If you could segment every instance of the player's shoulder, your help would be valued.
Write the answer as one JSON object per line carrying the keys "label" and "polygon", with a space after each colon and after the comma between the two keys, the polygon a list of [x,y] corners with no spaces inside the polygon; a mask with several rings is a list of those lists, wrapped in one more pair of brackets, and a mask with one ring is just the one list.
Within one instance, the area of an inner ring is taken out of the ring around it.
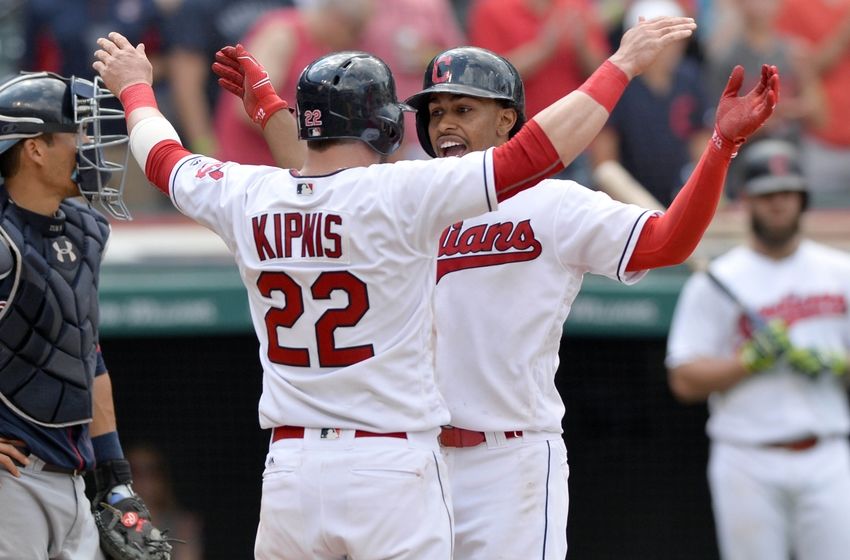
{"label": "player's shoulder", "polygon": [[[753,253],[751,249],[745,245],[741,245],[735,247],[720,255],[712,259],[708,264],[706,268],[713,275],[725,283],[734,282],[735,278],[740,278],[742,271],[751,265],[753,261]],[[688,280],[688,283],[696,285],[698,290],[711,285],[705,270],[700,270],[691,275]]]}
{"label": "player's shoulder", "polygon": [[599,199],[600,195],[603,197],[608,196],[603,193],[588,188],[572,180],[556,179],[555,178],[541,180],[537,185],[522,192],[521,195],[538,198],[547,197],[553,199],[567,198],[578,203],[586,201],[593,201]]}
{"label": "player's shoulder", "polygon": [[807,239],[802,241],[799,250],[806,256],[810,258],[816,259],[828,265],[831,265],[845,270],[850,268],[850,253],[828,245],[812,240]]}
{"label": "player's shoulder", "polygon": [[[728,283],[732,282],[746,274],[747,270],[754,265],[758,257],[751,248],[746,245],[738,245],[712,259],[706,269],[723,282]],[[704,272],[698,272],[693,276],[700,276],[708,279]]]}

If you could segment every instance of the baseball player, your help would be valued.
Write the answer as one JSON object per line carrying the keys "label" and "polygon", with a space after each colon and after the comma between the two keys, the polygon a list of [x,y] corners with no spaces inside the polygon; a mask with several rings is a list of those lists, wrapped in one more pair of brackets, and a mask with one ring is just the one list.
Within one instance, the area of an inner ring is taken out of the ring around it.
{"label": "baseball player", "polygon": [[[563,558],[566,553],[567,485],[568,465],[561,429],[564,407],[554,383],[562,327],[585,272],[604,274],[630,284],[642,277],[647,269],[679,263],[692,251],[713,214],[735,143],[723,140],[727,136],[741,141],[770,115],[778,84],[770,68],[762,77],[762,83],[749,97],[735,97],[742,77],[738,71],[726,91],[717,125],[719,146],[712,143],[677,204],[663,218],[636,206],[621,204],[572,182],[549,180],[502,203],[499,210],[457,223],[442,232],[438,250],[436,302],[436,374],[451,414],[451,426],[444,427],[440,436],[452,490],[456,526],[455,555],[459,558]],[[460,156],[507,142],[525,122],[523,84],[515,68],[505,59],[481,48],[463,47],[439,53],[425,71],[424,90],[407,100],[417,111],[417,132],[423,149],[434,157]],[[218,66],[225,87],[234,91],[234,78]]]}
{"label": "baseball player", "polygon": [[[94,82],[42,72],[17,75],[0,84],[0,240],[0,502],[3,511],[0,526],[0,559],[75,559],[126,558],[166,560],[172,547],[151,524],[147,509],[132,489],[129,464],[125,461],[116,429],[111,383],[98,346],[98,286],[100,265],[110,231],[106,218],[87,204],[73,199],[81,195],[90,201],[98,200],[115,217],[128,218],[119,187],[108,187],[109,175],[123,175],[125,163],[106,160],[102,148],[123,145],[125,155],[128,136],[101,136],[100,131],[105,119],[123,119],[123,112],[100,107],[100,102],[111,95]],[[84,472],[94,470],[96,485],[93,513],[84,491]]]}
{"label": "baseball player", "polygon": [[[450,415],[436,385],[433,368],[433,298],[438,236],[447,225],[488,211],[571,161],[597,132],[631,76],[640,71],[665,44],[690,36],[696,25],[688,18],[665,18],[629,36],[620,50],[578,90],[533,118],[510,143],[460,158],[378,164],[401,143],[404,105],[397,101],[391,72],[379,59],[361,52],[332,53],[308,65],[300,76],[296,101],[300,136],[309,146],[300,171],[225,163],[187,152],[156,106],[144,46],[133,47],[117,32],[100,39],[94,67],[125,106],[133,153],[153,183],[183,212],[220,234],[233,252],[248,294],[264,371],[264,388],[259,407],[261,426],[272,430],[255,551],[257,558],[451,558],[453,542],[452,508],[437,437]],[[246,54],[236,57],[247,77],[243,97],[250,114],[262,124],[287,105],[274,94],[260,66]]]}
{"label": "baseball player", "polygon": [[685,285],[675,311],[668,342],[667,362],[673,394],[686,402],[708,399],[710,415],[706,429],[711,441],[708,473],[720,551],[724,560],[764,558],[810,560],[837,560],[846,558],[850,549],[850,451],[847,438],[850,422],[846,390],[850,341],[850,256],[803,238],[799,224],[808,200],[808,187],[800,173],[795,146],[779,140],[764,140],[749,147],[744,159],[744,201],[751,223],[750,241],[713,261],[706,273],[695,274]]}

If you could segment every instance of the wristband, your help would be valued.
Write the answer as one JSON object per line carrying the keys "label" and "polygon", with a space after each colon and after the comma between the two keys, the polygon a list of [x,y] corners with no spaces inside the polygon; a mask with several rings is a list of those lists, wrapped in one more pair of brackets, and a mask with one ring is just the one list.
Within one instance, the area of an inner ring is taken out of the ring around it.
{"label": "wristband", "polygon": [[124,108],[126,114],[129,115],[133,110],[143,107],[150,107],[158,109],[154,92],[150,84],[144,83],[138,83],[127,87],[119,93],[119,98]]}
{"label": "wristband", "polygon": [[622,70],[609,60],[607,60],[577,89],[588,95],[605,108],[610,115],[629,83],[629,78]]}
{"label": "wristband", "polygon": [[124,458],[123,451],[118,436],[117,431],[113,431],[91,438],[92,444],[95,457],[98,463]]}
{"label": "wristband", "polygon": [[725,137],[715,125],[710,142],[713,147],[722,153],[728,153],[730,158],[735,158],[741,145],[744,143],[744,139],[738,142],[734,142]]}

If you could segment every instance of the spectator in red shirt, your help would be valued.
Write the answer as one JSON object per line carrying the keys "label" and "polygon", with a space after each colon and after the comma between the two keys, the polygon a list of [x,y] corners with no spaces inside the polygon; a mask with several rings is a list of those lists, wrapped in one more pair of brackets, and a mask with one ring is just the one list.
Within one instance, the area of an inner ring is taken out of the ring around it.
{"label": "spectator in red shirt", "polygon": [[850,0],[784,0],[777,19],[777,26],[780,33],[800,41],[811,50],[806,64],[819,76],[826,107],[826,118],[822,124],[809,125],[804,131],[802,146],[802,167],[811,188],[810,201],[814,206],[850,205],[850,91]]}
{"label": "spectator in red shirt", "polygon": [[[468,15],[468,31],[471,44],[489,49],[511,60],[524,80],[526,97],[526,113],[529,118],[567,93],[576,89],[608,55],[610,50],[605,31],[590,0],[474,0]],[[560,176],[589,184],[586,158],[580,157]]]}
{"label": "spectator in red shirt", "polygon": [[[373,0],[312,0],[300,8],[284,8],[267,12],[249,33],[243,44],[268,71],[271,82],[284,99],[295,100],[295,88],[302,69],[315,59],[332,51],[360,48],[360,43],[373,9]],[[222,96],[218,101],[215,118],[215,129],[218,146],[217,158],[223,161],[237,161],[243,164],[274,165],[274,160],[262,134],[245,114],[241,101],[232,96]]]}

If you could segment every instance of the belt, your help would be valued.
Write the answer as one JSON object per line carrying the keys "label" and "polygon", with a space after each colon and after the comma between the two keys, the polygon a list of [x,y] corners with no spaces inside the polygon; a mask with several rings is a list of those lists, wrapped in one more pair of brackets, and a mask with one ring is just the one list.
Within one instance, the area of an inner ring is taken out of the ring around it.
{"label": "belt", "polygon": [[768,443],[766,446],[772,448],[778,448],[793,451],[804,451],[812,448],[818,444],[820,438],[814,436],[807,437],[795,440],[783,442]]}
{"label": "belt", "polygon": [[[305,427],[285,426],[273,427],[272,439],[272,443],[282,439],[299,439],[305,436]],[[378,433],[362,430],[355,430],[354,435],[355,438],[371,437],[385,437],[407,439],[407,432],[401,432]],[[341,429],[333,428],[321,428],[320,439],[338,439]]]}
{"label": "belt", "polygon": [[86,471],[83,469],[78,469],[60,466],[58,465],[47,463],[31,454],[27,447],[13,443],[12,445],[17,448],[30,459],[29,465],[24,465],[15,460],[12,461],[19,467],[25,468],[30,467],[34,470],[46,472],[76,476],[84,474]]}
{"label": "belt", "polygon": [[[460,448],[469,447],[474,447],[480,445],[486,441],[486,434],[482,432],[468,430],[451,426],[444,426],[441,431],[439,438],[440,444],[446,447]],[[520,429],[519,431],[512,431],[504,432],[504,436],[508,439],[522,437],[523,433]]]}

